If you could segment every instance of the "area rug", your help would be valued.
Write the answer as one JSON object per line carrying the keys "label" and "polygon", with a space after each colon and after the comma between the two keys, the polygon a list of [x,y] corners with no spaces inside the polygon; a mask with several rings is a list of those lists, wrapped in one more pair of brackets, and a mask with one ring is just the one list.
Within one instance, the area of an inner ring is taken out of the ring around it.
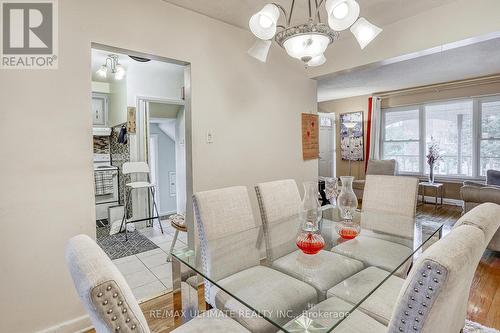
{"label": "area rug", "polygon": [[97,229],[96,241],[105,252],[112,260],[144,252],[158,248],[158,246],[136,230],[132,232],[127,232],[128,239],[126,242],[124,233],[109,235],[110,225],[106,225]]}
{"label": "area rug", "polygon": [[486,327],[479,324],[478,323],[467,320],[466,321],[465,326],[463,330],[463,333],[500,333],[500,331],[499,331],[495,329]]}

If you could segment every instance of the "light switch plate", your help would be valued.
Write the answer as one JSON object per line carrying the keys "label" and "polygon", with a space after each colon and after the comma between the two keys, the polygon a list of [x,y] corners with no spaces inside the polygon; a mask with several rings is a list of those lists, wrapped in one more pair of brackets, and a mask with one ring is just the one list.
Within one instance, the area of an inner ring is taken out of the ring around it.
{"label": "light switch plate", "polygon": [[212,130],[208,130],[207,132],[206,139],[207,143],[213,143],[214,141],[214,137],[213,132]]}

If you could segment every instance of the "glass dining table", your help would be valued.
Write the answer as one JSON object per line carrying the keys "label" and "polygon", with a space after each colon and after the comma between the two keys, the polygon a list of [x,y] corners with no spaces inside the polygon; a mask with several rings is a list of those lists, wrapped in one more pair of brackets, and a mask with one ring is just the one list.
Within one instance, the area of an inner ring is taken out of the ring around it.
{"label": "glass dining table", "polygon": [[[339,236],[344,222],[337,208],[330,206],[324,206],[318,232],[324,240],[324,249],[317,254],[305,254],[297,247],[297,235],[303,230],[298,216],[293,215],[285,219],[256,225],[248,229],[207,239],[203,236],[197,249],[173,250],[172,255],[172,264],[174,295],[174,308],[177,321],[184,322],[210,308],[209,303],[228,314],[235,315],[214,299],[214,293],[224,292],[226,298],[238,303],[246,310],[245,315],[256,316],[266,321],[264,332],[343,332],[342,322],[356,311],[364,311],[364,304],[381,292],[386,284],[395,279],[404,279],[421,252],[441,238],[442,225],[404,216],[398,216],[380,211],[364,212],[356,211],[352,220],[361,226],[359,234],[350,240]],[[318,297],[308,300],[302,308],[282,306],[290,300],[266,300],[267,297],[278,297],[279,293],[263,292],[258,286],[248,293],[240,292],[249,281],[233,272],[246,270],[253,257],[256,264],[271,269],[316,288]],[[349,279],[363,270],[377,270],[376,278],[362,279]],[[313,310],[320,307],[328,299],[330,313],[313,314]],[[324,258],[332,257],[332,253],[336,254],[336,264],[331,264]],[[396,298],[387,297],[386,302],[396,303]],[[233,274],[232,283],[226,283],[227,276]],[[274,308],[268,304],[282,304]]]}

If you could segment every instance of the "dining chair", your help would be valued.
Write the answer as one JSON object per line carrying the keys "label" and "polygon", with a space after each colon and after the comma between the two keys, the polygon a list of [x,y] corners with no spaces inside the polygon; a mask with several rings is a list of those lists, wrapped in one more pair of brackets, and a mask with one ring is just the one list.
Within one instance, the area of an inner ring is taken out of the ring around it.
{"label": "dining chair", "polygon": [[[417,281],[419,277],[428,279],[428,273],[422,271],[423,267],[429,269],[427,262],[433,260],[453,272],[455,278],[461,277],[465,280],[460,280],[461,287],[453,289],[455,294],[451,293],[449,297],[455,298],[460,297],[464,307],[467,302],[472,277],[482,254],[493,236],[500,225],[500,220],[496,217],[500,216],[500,205],[486,203],[472,210],[460,218],[452,230],[453,236],[448,236],[431,245],[416,262],[414,266],[406,280],[393,276],[389,277],[380,288],[379,288],[359,306],[359,309],[387,326],[393,314],[395,305],[411,279],[415,280],[413,285],[424,286],[424,280]],[[375,267],[366,269],[336,286],[328,291],[328,296],[337,297],[354,304],[362,300],[365,295],[358,289],[363,287],[372,289],[387,278],[387,273],[382,274]],[[461,254],[465,256],[464,260],[470,260],[465,255],[468,251],[472,253],[479,252],[471,261],[464,262],[461,258]],[[474,241],[469,243],[466,232],[470,232]],[[478,229],[482,237],[474,238],[472,234],[477,234]],[[459,265],[467,265],[470,271],[466,270]],[[457,237],[455,230],[461,230]],[[474,228],[460,229],[465,226]],[[373,272],[368,272],[371,268]]]}
{"label": "dining chair", "polygon": [[[88,314],[97,333],[126,332],[151,333],[148,325],[138,303],[124,277],[100,247],[88,235],[77,235],[69,240],[66,247],[66,261],[77,292]],[[216,310],[211,310],[191,320],[173,331],[173,333],[211,333],[228,332],[249,333],[249,331],[233,320]]]}
{"label": "dining chair", "polygon": [[[418,178],[414,177],[374,175],[367,175],[363,198],[361,218],[361,234],[354,239],[335,246],[332,251],[361,261],[367,266],[374,266],[390,272],[413,253],[413,244],[418,186]],[[396,275],[405,277],[411,264],[409,260],[404,265],[400,267]]]}
{"label": "dining chair", "polygon": [[[256,184],[255,188],[265,235],[267,254],[267,258],[271,263],[273,268],[300,279],[305,276],[308,283],[316,289],[320,301],[325,299],[327,290],[363,269],[363,262],[329,251],[322,250],[313,257],[304,254],[296,248],[295,242],[300,225],[300,221],[297,217],[301,200],[296,182],[293,178]],[[283,243],[291,244],[291,247],[280,247]],[[307,269],[311,269],[311,274],[307,274]]]}
{"label": "dining chair", "polygon": [[[317,300],[316,290],[311,286],[272,268],[260,265],[260,234],[261,226],[254,218],[247,188],[243,186],[236,186],[220,189],[195,193],[193,197],[194,210],[200,244],[203,268],[205,273],[222,288],[226,290],[253,308],[267,313],[270,319],[278,323],[284,323],[288,319],[280,317],[279,313],[290,313],[297,315],[310,304],[315,304]],[[229,311],[235,314],[235,319],[252,332],[273,332],[277,331],[276,327],[265,319],[259,317],[239,301],[205,280],[206,301],[217,309]]]}
{"label": "dining chair", "polygon": [[123,175],[132,174],[145,174],[147,177],[147,181],[136,181],[125,184],[125,204],[124,213],[120,227],[120,231],[125,229],[125,239],[128,240],[127,234],[126,223],[133,223],[133,221],[127,222],[128,209],[132,202],[132,194],[133,190],[146,189],[148,190],[148,195],[151,195],[152,200],[152,204],[150,217],[154,222],[154,211],[156,211],[156,218],[160,227],[161,232],[163,235],[163,228],[160,219],[160,217],[155,199],[155,195],[156,185],[150,182],[150,170],[148,164],[145,162],[125,162],[122,167],[122,171]]}
{"label": "dining chair", "polygon": [[[487,245],[500,225],[500,205],[492,204],[484,204],[467,213],[462,221],[447,236],[433,244],[418,258],[408,276],[405,280],[397,277],[392,278],[400,279],[401,287],[391,293],[397,293],[397,297],[393,299],[379,295],[374,298],[374,294],[362,301],[354,312],[332,332],[354,331],[358,333],[384,332],[425,333],[460,333],[465,323],[469,293],[477,266]],[[327,299],[309,310],[308,314],[311,318],[320,311],[343,311],[357,304],[338,296],[334,293]],[[382,306],[383,301],[393,308],[391,313],[382,324],[378,315],[373,317],[373,310],[378,306]],[[323,325],[330,325],[334,324],[331,319],[319,319]],[[340,286],[353,291],[349,286],[341,283]],[[370,303],[371,311],[367,311],[366,303]],[[366,316],[360,316],[358,312],[363,312]],[[381,279],[375,283],[381,283],[385,279]],[[382,294],[392,288],[387,287]],[[386,329],[382,330],[381,323]]]}

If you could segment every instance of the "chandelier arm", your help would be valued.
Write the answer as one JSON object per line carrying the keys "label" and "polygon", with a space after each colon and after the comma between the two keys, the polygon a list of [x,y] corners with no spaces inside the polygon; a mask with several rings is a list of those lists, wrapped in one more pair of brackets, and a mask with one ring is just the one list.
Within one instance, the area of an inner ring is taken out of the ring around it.
{"label": "chandelier arm", "polygon": [[322,5],[325,0],[320,0],[318,4],[317,5],[316,10],[316,14],[318,18],[318,21],[321,22],[321,20],[320,16],[319,11]]}
{"label": "chandelier arm", "polygon": [[308,8],[309,18],[311,21],[312,17],[312,9],[311,0],[306,0],[308,3]]}
{"label": "chandelier arm", "polygon": [[273,2],[272,4],[279,8],[282,12],[284,14],[285,24],[286,22],[286,27],[288,27],[289,23],[288,16],[287,12],[284,7],[277,3]]}
{"label": "chandelier arm", "polygon": [[319,11],[319,9],[318,0],[313,0],[315,1],[316,9],[316,17],[318,22],[321,23],[321,17]]}
{"label": "chandelier arm", "polygon": [[295,4],[295,0],[292,0],[290,10],[290,14],[288,18],[287,26],[289,26],[291,22],[292,17]]}

